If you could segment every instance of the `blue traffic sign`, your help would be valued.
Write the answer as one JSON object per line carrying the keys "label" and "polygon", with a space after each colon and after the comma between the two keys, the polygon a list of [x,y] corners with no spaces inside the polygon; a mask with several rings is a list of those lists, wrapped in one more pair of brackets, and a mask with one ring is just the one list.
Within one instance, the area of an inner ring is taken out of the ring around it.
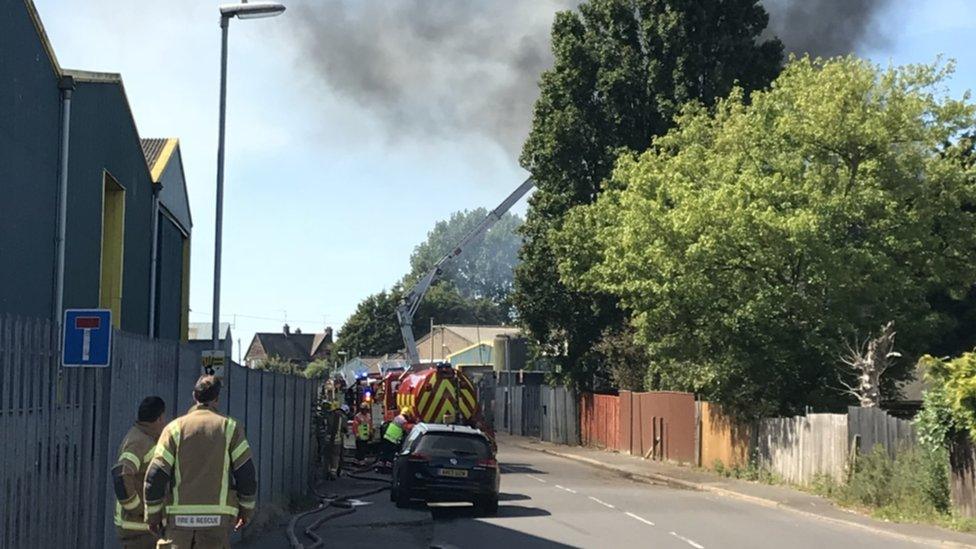
{"label": "blue traffic sign", "polygon": [[64,312],[62,363],[63,367],[108,367],[110,363],[112,327],[110,310],[96,309],[69,309]]}

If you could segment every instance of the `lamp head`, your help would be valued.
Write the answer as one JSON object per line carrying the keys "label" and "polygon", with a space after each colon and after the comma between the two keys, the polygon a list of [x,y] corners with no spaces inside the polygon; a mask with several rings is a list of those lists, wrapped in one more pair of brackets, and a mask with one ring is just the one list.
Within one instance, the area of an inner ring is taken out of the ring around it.
{"label": "lamp head", "polygon": [[285,6],[276,2],[261,1],[250,3],[246,2],[234,4],[225,4],[218,7],[223,18],[232,18],[236,17],[240,19],[265,18],[281,15],[286,10]]}

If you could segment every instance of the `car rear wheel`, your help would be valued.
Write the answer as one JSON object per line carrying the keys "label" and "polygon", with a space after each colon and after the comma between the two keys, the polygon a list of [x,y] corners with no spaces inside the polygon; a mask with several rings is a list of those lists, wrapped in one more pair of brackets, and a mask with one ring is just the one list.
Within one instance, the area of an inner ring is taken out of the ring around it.
{"label": "car rear wheel", "polygon": [[492,498],[486,498],[475,503],[475,509],[479,515],[489,516],[497,514],[498,508],[498,500],[496,496]]}
{"label": "car rear wheel", "polygon": [[409,506],[411,502],[410,495],[401,489],[397,491],[394,500],[397,508],[405,508]]}

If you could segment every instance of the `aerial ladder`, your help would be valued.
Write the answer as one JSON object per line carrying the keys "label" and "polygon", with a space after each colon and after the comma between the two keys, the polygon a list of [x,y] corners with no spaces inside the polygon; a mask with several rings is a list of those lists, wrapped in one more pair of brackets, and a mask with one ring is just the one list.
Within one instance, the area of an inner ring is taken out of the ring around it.
{"label": "aerial ladder", "polygon": [[410,290],[402,300],[397,309],[397,316],[409,363],[408,372],[420,363],[418,350],[413,331],[413,320],[420,303],[430,288],[447,267],[470,246],[472,242],[489,230],[503,215],[536,184],[530,176],[525,181],[482,220],[475,228],[465,235],[451,251],[436,262],[433,266]]}

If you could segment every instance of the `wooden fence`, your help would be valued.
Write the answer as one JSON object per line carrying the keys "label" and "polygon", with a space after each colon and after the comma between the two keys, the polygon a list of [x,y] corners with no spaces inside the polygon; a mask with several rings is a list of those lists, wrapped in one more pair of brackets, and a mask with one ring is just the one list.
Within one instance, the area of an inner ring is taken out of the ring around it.
{"label": "wooden fence", "polygon": [[809,414],[805,416],[785,418],[771,418],[760,420],[758,430],[758,453],[761,464],[788,482],[803,485],[811,484],[819,475],[826,475],[841,483],[846,480],[848,457],[848,418],[846,414]]}
{"label": "wooden fence", "polygon": [[560,444],[575,445],[580,443],[580,436],[578,402],[575,392],[567,387],[559,386],[553,387],[541,386],[541,429],[540,436],[541,440]]}
{"label": "wooden fence", "polygon": [[730,414],[725,413],[719,405],[701,401],[699,411],[700,424],[699,435],[699,455],[698,464],[703,467],[714,468],[719,464],[727,468],[745,467],[749,464],[751,457],[751,449],[754,443],[753,439],[754,429],[752,424],[738,420]]}
{"label": "wooden fence", "polygon": [[848,407],[848,448],[858,448],[860,454],[870,453],[874,447],[880,445],[886,449],[893,460],[898,452],[914,446],[917,436],[914,424],[910,421],[897,418],[878,408]]}
{"label": "wooden fence", "polygon": [[[108,368],[60,369],[56,338],[50,321],[0,316],[0,441],[0,542],[0,547],[66,547],[97,548],[117,546],[113,521],[114,499],[108,474],[121,439],[134,419],[139,402],[147,395],[159,395],[166,401],[169,415],[182,413],[189,407],[194,383],[199,374],[199,355],[184,345],[117,332],[113,334],[112,365]],[[311,435],[310,414],[316,383],[300,378],[239,368],[227,370],[221,405],[244,425],[259,471],[259,507],[272,503],[286,505],[291,495],[306,491]]]}
{"label": "wooden fence", "polygon": [[950,447],[950,491],[953,504],[960,514],[966,517],[976,517],[976,447],[966,433],[962,433],[954,438]]}
{"label": "wooden fence", "polygon": [[619,430],[620,420],[620,404],[619,397],[612,395],[602,395],[590,393],[584,393],[580,396],[579,413],[580,435],[582,445],[615,450],[620,450]]}
{"label": "wooden fence", "polygon": [[634,455],[662,461],[673,461],[685,463],[697,463],[696,443],[697,432],[696,404],[692,393],[662,391],[637,393],[628,391],[620,391],[620,404],[619,435],[620,449]]}

